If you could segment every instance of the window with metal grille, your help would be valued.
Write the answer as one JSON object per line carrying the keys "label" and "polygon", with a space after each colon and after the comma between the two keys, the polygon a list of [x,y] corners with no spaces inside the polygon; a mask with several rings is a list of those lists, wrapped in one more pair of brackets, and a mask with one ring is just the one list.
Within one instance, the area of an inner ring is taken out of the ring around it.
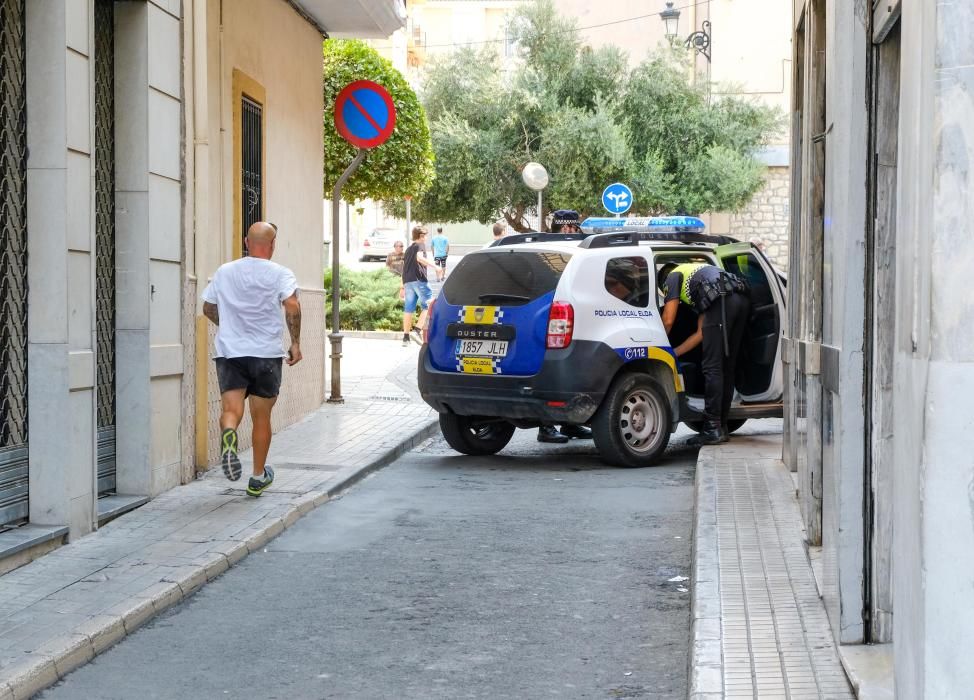
{"label": "window with metal grille", "polygon": [[115,238],[114,59],[114,0],[96,0],[94,11],[94,93],[95,229],[96,366],[98,493],[112,493],[116,486],[116,448],[115,429],[116,417],[115,326],[116,318],[115,279]]}
{"label": "window with metal grille", "polygon": [[26,191],[26,107],[25,0],[0,0],[0,302],[0,435],[0,526],[28,517],[27,408],[27,246]]}
{"label": "window with metal grille", "polygon": [[[243,240],[252,224],[260,220],[262,216],[262,156],[263,150],[262,137],[262,105],[243,95],[241,99],[241,204],[242,208],[241,217],[242,230],[240,234]],[[247,256],[246,246],[242,239],[241,246],[242,254]]]}

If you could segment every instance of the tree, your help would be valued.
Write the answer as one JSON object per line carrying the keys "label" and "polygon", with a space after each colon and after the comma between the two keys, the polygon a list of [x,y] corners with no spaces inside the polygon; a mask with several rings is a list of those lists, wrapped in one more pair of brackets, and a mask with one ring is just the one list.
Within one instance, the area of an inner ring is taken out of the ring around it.
{"label": "tree", "polygon": [[343,188],[343,198],[348,201],[369,198],[380,200],[400,199],[407,195],[418,196],[427,189],[435,174],[433,149],[425,112],[415,93],[398,71],[371,47],[358,40],[326,40],[323,46],[323,91],[325,108],[324,127],[324,194],[330,199],[336,181],[355,156],[356,150],[338,134],[333,122],[333,106],[340,90],[355,80],[368,79],[383,85],[391,95],[397,111],[395,131],[386,143],[370,151],[364,162]]}
{"label": "tree", "polygon": [[607,184],[619,180],[629,183],[634,190],[635,210],[644,213],[735,210],[746,204],[762,184],[763,168],[754,158],[754,152],[782,127],[782,115],[777,111],[737,97],[709,97],[712,88],[704,83],[690,84],[688,59],[677,50],[661,49],[630,73],[625,54],[613,46],[596,50],[581,45],[574,21],[557,15],[552,0],[533,0],[517,7],[508,29],[523,57],[513,74],[502,71],[495,47],[461,49],[429,64],[421,97],[429,115],[437,178],[412,209],[418,219],[446,221],[479,220],[485,224],[502,216],[517,230],[529,230],[529,213],[536,205],[536,195],[521,183],[520,172],[527,161],[538,160],[549,170],[551,182],[545,193],[545,204],[555,208],[576,208],[584,215],[601,211],[600,194]]}

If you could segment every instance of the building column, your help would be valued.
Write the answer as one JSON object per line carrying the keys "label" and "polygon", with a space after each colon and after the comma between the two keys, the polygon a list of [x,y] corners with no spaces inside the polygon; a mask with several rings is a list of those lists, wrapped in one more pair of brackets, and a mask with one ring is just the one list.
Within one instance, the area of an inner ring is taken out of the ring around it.
{"label": "building column", "polygon": [[27,69],[28,139],[27,188],[28,234],[28,374],[29,436],[30,521],[38,524],[69,525],[71,538],[92,531],[95,521],[96,477],[95,473],[92,248],[93,242],[91,144],[90,11],[87,3],[67,3],[50,0],[31,0],[27,5]]}
{"label": "building column", "polygon": [[151,1],[116,3],[116,113],[117,377],[117,482],[119,494],[152,496],[180,484],[183,352],[181,313],[182,267],[182,106],[180,101],[182,64],[179,10]]}
{"label": "building column", "polygon": [[930,3],[919,0],[902,0],[902,71],[897,205],[895,343],[893,509],[896,515],[893,534],[894,660],[896,696],[924,700],[968,696],[974,683],[974,670],[963,655],[974,640],[974,490],[974,434],[970,405],[974,391],[974,308],[970,302],[969,261],[974,253],[974,48],[969,38],[974,28],[974,8],[967,3]]}

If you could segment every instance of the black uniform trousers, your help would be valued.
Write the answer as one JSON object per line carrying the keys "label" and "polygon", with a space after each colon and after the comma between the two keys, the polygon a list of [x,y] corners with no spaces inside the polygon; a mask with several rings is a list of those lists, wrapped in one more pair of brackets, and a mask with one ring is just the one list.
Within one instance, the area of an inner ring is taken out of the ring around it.
{"label": "black uniform trousers", "polygon": [[[746,295],[735,292],[718,299],[704,312],[701,367],[705,382],[705,396],[704,419],[719,423],[726,422],[734,391],[735,370],[750,311],[750,300]],[[726,321],[726,347],[723,325]]]}

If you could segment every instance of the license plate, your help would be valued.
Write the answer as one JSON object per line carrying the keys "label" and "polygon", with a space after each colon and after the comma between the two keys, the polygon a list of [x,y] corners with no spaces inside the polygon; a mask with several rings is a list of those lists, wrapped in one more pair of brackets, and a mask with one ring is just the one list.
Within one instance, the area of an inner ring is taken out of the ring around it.
{"label": "license plate", "polygon": [[484,340],[457,340],[456,353],[459,356],[500,357],[506,356],[508,348],[508,341]]}

